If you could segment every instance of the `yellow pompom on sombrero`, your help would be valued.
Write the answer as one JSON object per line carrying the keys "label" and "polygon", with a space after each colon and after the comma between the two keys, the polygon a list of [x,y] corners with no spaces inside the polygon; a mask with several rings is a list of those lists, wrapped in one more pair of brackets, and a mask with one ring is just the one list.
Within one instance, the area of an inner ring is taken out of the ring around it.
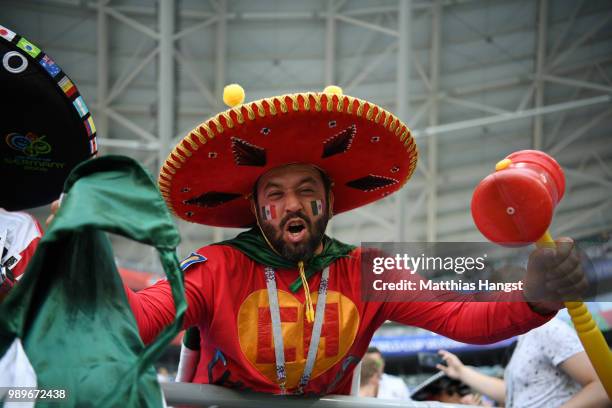
{"label": "yellow pompom on sombrero", "polygon": [[400,189],[413,173],[416,166],[418,152],[409,128],[391,113],[372,103],[342,94],[340,87],[330,86],[323,91],[289,94],[244,103],[244,89],[233,83],[225,88],[223,99],[231,108],[211,118],[194,129],[175,147],[162,166],[159,178],[160,189],[170,209],[185,220],[206,225],[228,227],[247,227],[255,224],[255,218],[250,209],[249,197],[258,178],[270,169],[292,163],[312,164],[325,171],[333,182],[334,214],[354,209],[382,198]]}

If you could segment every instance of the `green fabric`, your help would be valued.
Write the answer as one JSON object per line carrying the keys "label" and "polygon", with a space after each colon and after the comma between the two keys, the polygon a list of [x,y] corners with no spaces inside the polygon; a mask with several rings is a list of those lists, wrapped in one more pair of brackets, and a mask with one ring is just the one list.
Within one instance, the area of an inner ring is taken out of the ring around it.
{"label": "green fabric", "polygon": [[[74,169],[65,184],[65,197],[53,223],[42,239],[21,281],[0,306],[0,357],[4,354],[15,337],[21,338],[27,355],[37,375],[38,387],[42,389],[66,389],[70,399],[61,403],[61,407],[149,407],[162,406],[163,401],[153,364],[180,329],[186,306],[182,276],[175,250],[179,242],[178,231],[150,175],[132,159],[116,156],[107,156],[82,163]],[[148,346],[143,345],[120,278],[115,265],[111,245],[104,231],[124,236],[156,248],[171,288],[177,311],[175,320]],[[57,403],[39,401],[36,406],[58,406]]]}
{"label": "green fabric", "polygon": [[[261,264],[275,268],[292,269],[296,269],[298,265],[277,254],[268,244],[262,234],[259,228],[255,227],[238,235],[233,239],[224,241],[219,243],[221,245],[229,245],[239,250],[253,260]],[[311,259],[304,261],[306,277],[309,278],[318,271],[322,270],[336,260],[343,257],[347,257],[355,247],[341,242],[325,235],[323,238],[323,249],[321,253],[312,257]],[[302,280],[298,277],[290,286],[292,292],[297,292],[302,285]]]}

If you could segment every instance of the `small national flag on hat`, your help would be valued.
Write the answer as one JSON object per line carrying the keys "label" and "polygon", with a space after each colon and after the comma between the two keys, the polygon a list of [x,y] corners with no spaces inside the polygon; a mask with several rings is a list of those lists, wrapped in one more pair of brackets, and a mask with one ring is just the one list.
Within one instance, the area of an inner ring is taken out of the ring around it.
{"label": "small national flag on hat", "polygon": [[33,44],[23,37],[18,41],[17,46],[34,58],[41,52],[41,50]]}
{"label": "small national flag on hat", "polygon": [[1,25],[0,26],[0,36],[5,39],[9,41],[12,41],[15,36],[15,33],[5,27]]}
{"label": "small national flag on hat", "polygon": [[58,83],[61,88],[65,94],[69,97],[72,97],[76,92],[76,88],[72,82],[67,78],[69,77],[64,76]]}
{"label": "small national flag on hat", "polygon": [[311,207],[313,215],[319,215],[322,211],[323,209],[322,204],[322,200],[314,200],[312,201],[311,202]]}
{"label": "small national flag on hat", "polygon": [[90,151],[92,155],[97,153],[97,145],[96,138],[92,138],[90,141]]}
{"label": "small national flag on hat", "polygon": [[42,67],[53,77],[54,77],[62,70],[57,65],[52,58],[45,54],[39,62]]}
{"label": "small national flag on hat", "polygon": [[274,218],[276,218],[276,209],[274,205],[267,205],[263,207],[262,208],[262,216],[264,220],[270,220]]}
{"label": "small national flag on hat", "polygon": [[96,129],[93,120],[91,116],[89,116],[84,122],[84,123],[88,136],[92,136],[96,131]]}
{"label": "small national flag on hat", "polygon": [[87,107],[82,97],[80,96],[73,101],[73,104],[76,109],[79,113],[81,117],[83,117],[89,112]]}

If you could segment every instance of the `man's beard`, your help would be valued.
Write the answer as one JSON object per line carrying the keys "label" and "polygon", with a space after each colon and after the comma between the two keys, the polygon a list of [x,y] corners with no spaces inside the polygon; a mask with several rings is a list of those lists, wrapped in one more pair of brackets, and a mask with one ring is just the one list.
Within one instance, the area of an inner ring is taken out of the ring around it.
{"label": "man's beard", "polygon": [[[325,212],[314,224],[301,212],[296,212],[285,216],[279,225],[279,230],[267,223],[262,223],[261,226],[262,231],[274,249],[283,257],[293,262],[306,261],[312,257],[322,241],[329,218]],[[283,238],[286,223],[293,218],[299,218],[303,220],[309,233],[309,237],[306,241],[295,244],[285,242]]]}

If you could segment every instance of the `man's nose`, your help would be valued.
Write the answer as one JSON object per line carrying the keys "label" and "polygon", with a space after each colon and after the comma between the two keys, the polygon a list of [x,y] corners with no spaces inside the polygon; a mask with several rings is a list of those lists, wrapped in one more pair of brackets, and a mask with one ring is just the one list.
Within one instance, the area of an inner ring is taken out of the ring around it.
{"label": "man's nose", "polygon": [[287,195],[286,193],[285,207],[285,211],[288,212],[297,212],[301,210],[302,210],[302,205],[299,199],[296,194],[292,193],[288,193]]}

